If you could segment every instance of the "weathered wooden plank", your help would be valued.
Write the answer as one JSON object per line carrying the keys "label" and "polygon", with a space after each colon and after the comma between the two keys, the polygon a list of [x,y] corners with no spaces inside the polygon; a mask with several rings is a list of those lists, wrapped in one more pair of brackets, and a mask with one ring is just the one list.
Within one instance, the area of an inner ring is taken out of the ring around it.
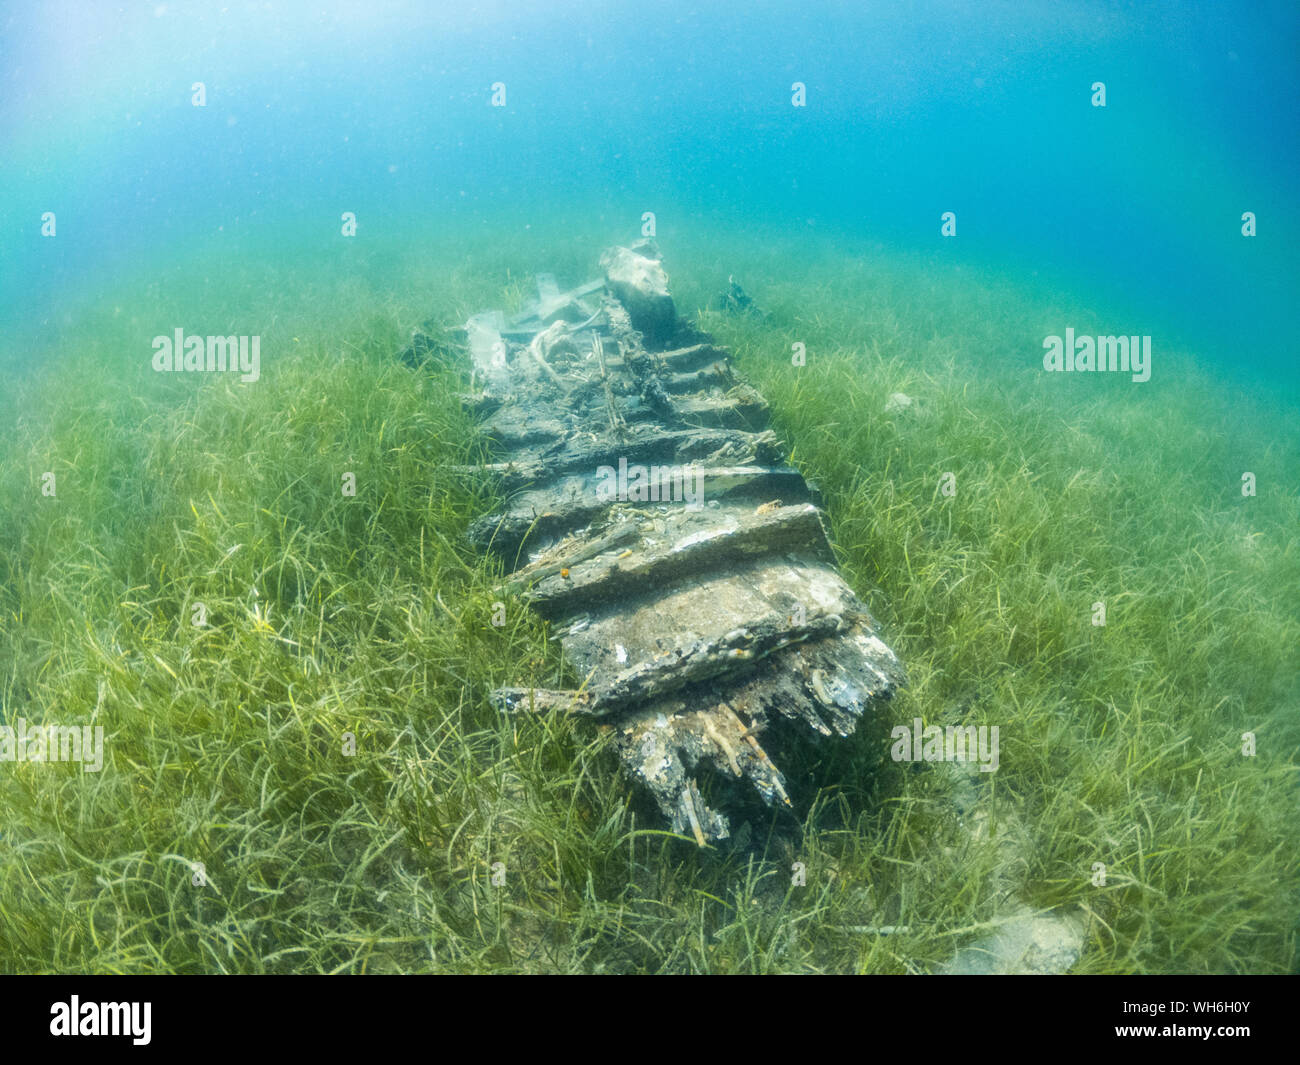
{"label": "weathered wooden plank", "polygon": [[548,273],[540,273],[535,276],[538,293],[537,303],[540,306],[559,297],[560,291],[554,276]]}
{"label": "weathered wooden plank", "polygon": [[661,380],[666,391],[671,395],[718,389],[730,388],[735,382],[735,378],[726,363],[717,361],[695,371],[687,373],[672,373],[661,375]]}
{"label": "weathered wooden plank", "polygon": [[748,562],[759,555],[793,553],[827,562],[833,559],[817,507],[806,504],[782,507],[759,515],[713,511],[700,515],[701,520],[673,532],[677,534],[650,547],[645,543],[653,528],[644,531],[631,521],[628,533],[599,552],[580,558],[573,556],[565,566],[521,571],[518,578],[534,581],[525,598],[545,616],[555,617],[614,601],[623,601],[651,589],[713,570],[722,570]]}
{"label": "weathered wooden plank", "polygon": [[[614,674],[601,677],[586,688],[588,712],[597,717],[608,717],[695,684],[732,674],[747,675],[767,656],[789,645],[834,634],[846,627],[845,619],[836,615],[820,615],[792,624],[788,616],[774,612],[716,638],[696,641],[660,658],[647,660]],[[516,710],[534,689],[506,688],[493,694],[494,701],[504,710]]]}
{"label": "weathered wooden plank", "polygon": [[[817,562],[778,555],[745,559],[707,576],[698,574],[647,587],[619,602],[596,605],[560,631],[567,656],[583,676],[594,668],[601,677],[646,665],[691,660],[701,647],[748,647],[745,633],[783,633],[774,643],[800,642],[810,635],[803,627],[819,625],[823,619],[836,619],[834,629],[850,623],[864,611],[854,595],[832,570]],[[752,656],[746,651],[728,656],[729,669],[749,661]]]}
{"label": "weathered wooden plank", "polygon": [[[810,487],[796,469],[759,466],[710,466],[702,465],[647,468],[647,483],[642,491],[630,487],[624,498],[607,495],[611,479],[597,471],[567,474],[551,479],[542,487],[526,489],[513,495],[505,512],[474,521],[469,530],[470,541],[482,549],[491,551],[513,568],[527,561],[519,556],[526,542],[530,551],[542,551],[558,539],[596,521],[616,505],[649,506],[672,503],[692,506],[735,499],[807,501]],[[651,473],[654,468],[662,471],[657,479]]]}
{"label": "weathered wooden plank", "polygon": [[[861,619],[836,636],[784,646],[769,657],[766,670],[754,670],[720,685],[714,680],[684,688],[624,714],[611,734],[615,747],[633,774],[652,792],[677,832],[690,832],[692,815],[708,839],[724,838],[727,828],[725,816],[705,807],[696,788],[688,806],[682,796],[693,787],[692,773],[700,764],[711,764],[716,771],[747,778],[766,802],[788,804],[784,778],[760,744],[760,738],[780,720],[794,721],[827,738],[852,735],[858,719],[875,699],[886,698],[904,679],[897,659]],[[506,710],[600,714],[594,692],[541,692],[523,689],[514,692]]]}
{"label": "weathered wooden plank", "polygon": [[574,471],[593,471],[605,466],[617,469],[620,462],[652,464],[712,461],[746,465],[774,463],[781,459],[781,450],[774,435],[769,431],[754,433],[743,430],[683,428],[671,430],[655,425],[630,425],[618,434],[606,430],[596,433],[571,432],[543,440],[540,447],[515,446],[510,460],[485,466],[510,478],[505,490],[513,490]]}
{"label": "weathered wooden plank", "polygon": [[751,387],[743,384],[734,387],[724,396],[687,396],[679,397],[673,401],[677,420],[683,424],[702,427],[733,428],[760,430],[768,426],[770,419],[770,412],[767,402]]}
{"label": "weathered wooden plank", "polygon": [[744,722],[726,702],[701,708],[696,702],[671,697],[656,703],[653,707],[630,716],[624,727],[613,732],[615,748],[636,778],[649,790],[669,819],[674,832],[693,835],[699,843],[726,837],[730,829],[725,816],[706,807],[691,773],[702,764],[711,764],[716,772],[749,779],[762,798],[770,805],[790,805],[784,778],[760,744],[754,727]]}
{"label": "weathered wooden plank", "polygon": [[[667,351],[655,353],[654,357],[661,363],[664,370],[671,373],[688,373],[698,371],[716,363],[730,364],[730,356],[726,349],[709,342],[702,342]],[[623,369],[624,364],[621,358],[614,357],[609,360],[610,368]]]}
{"label": "weathered wooden plank", "polygon": [[558,320],[579,322],[590,316],[593,311],[583,303],[583,298],[604,288],[603,280],[591,281],[561,293],[553,274],[539,274],[535,277],[538,288],[538,298],[530,302],[520,313],[508,319],[506,331],[507,335],[520,334],[532,335],[542,328]]}

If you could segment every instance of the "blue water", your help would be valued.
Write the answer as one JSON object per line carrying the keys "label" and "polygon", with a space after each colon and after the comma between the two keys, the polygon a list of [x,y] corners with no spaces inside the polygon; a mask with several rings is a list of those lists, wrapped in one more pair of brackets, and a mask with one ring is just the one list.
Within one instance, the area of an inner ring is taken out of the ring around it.
{"label": "blue water", "polygon": [[[1008,277],[1049,278],[1116,314],[1116,332],[1155,332],[1283,391],[1295,389],[1297,348],[1288,326],[1300,276],[1293,243],[1300,221],[1300,140],[1295,135],[1300,9],[1295,4],[986,2],[830,3],[448,3],[107,4],[64,1],[6,5],[0,20],[0,223],[4,296],[0,327],[35,352],[48,332],[118,275],[172,262],[195,236],[336,232],[341,210],[355,211],[371,248],[419,227],[463,228],[523,217],[609,217],[612,239],[633,232],[642,211],[655,210],[661,228],[704,217],[755,232],[815,228],[819,234],[960,259]],[[940,236],[942,212],[956,212],[957,237]],[[57,238],[41,236],[44,211],[56,212]],[[1242,236],[1242,212],[1255,212],[1259,235]],[[207,106],[191,105],[192,83],[205,83]],[[1092,107],[1093,82],[1105,82],[1106,107]],[[806,107],[792,106],[793,83],[806,85]],[[490,106],[496,82],[505,84],[506,106]]]}

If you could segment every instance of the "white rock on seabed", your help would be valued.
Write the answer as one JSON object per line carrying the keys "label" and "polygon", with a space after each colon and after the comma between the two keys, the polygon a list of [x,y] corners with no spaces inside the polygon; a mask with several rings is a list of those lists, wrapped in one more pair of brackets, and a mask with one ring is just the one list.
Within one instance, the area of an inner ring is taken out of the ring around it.
{"label": "white rock on seabed", "polygon": [[914,400],[906,394],[899,392],[895,392],[890,395],[884,407],[884,413],[891,414],[906,410],[914,406]]}
{"label": "white rock on seabed", "polygon": [[935,971],[942,975],[1049,975],[1067,973],[1078,960],[1082,951],[1084,936],[1084,922],[1080,914],[1037,913],[1025,906],[1019,906],[1000,919],[998,927],[982,938],[959,949],[955,956]]}
{"label": "white rock on seabed", "polygon": [[971,763],[943,763],[954,777],[953,801],[959,814],[959,823],[974,843],[994,838],[999,844],[1000,858],[988,886],[1007,901],[1005,908],[992,920],[978,928],[983,934],[958,949],[954,956],[933,971],[938,975],[1054,975],[1067,973],[1079,961],[1087,936],[1088,923],[1086,914],[1076,907],[1044,911],[1035,909],[1016,896],[1015,871],[1024,867],[1030,842],[1029,834],[1015,806],[1001,799],[995,804],[988,792],[980,787],[980,774]]}

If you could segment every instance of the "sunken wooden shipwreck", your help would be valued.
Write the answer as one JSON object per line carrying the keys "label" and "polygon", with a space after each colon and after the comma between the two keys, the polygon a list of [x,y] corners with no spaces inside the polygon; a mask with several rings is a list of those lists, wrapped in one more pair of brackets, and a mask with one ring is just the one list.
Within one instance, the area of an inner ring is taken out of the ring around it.
{"label": "sunken wooden shipwreck", "polygon": [[677,315],[657,246],[644,241],[602,255],[603,277],[563,293],[550,276],[540,276],[537,300],[512,318],[494,310],[475,315],[463,327],[477,390],[467,398],[504,456],[489,468],[504,478],[509,503],[471,528],[472,541],[504,560],[511,588],[548,620],[582,683],[573,692],[515,687],[494,692],[493,703],[504,712],[570,712],[584,715],[609,732],[628,772],[649,790],[672,829],[704,845],[730,835],[727,813],[707,805],[699,783],[710,772],[751,784],[768,805],[790,804],[784,775],[767,750],[784,730],[807,730],[828,738],[850,736],[862,716],[903,682],[903,669],[865,607],[838,574],[814,493],[799,472],[786,464],[761,395],[734,376],[727,352]]}

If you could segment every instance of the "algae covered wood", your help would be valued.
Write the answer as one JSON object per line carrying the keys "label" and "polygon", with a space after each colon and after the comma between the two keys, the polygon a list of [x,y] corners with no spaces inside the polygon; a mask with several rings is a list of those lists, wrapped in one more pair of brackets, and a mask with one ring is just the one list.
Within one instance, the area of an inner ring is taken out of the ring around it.
{"label": "algae covered wood", "polygon": [[903,681],[903,670],[866,609],[837,572],[812,486],[784,462],[760,395],[734,375],[727,352],[677,317],[660,256],[652,241],[604,253],[604,278],[564,291],[549,274],[538,277],[538,300],[511,319],[494,310],[475,315],[464,326],[477,392],[465,400],[502,453],[491,467],[510,495],[503,509],[474,523],[470,540],[503,560],[508,588],[548,619],[583,685],[574,692],[511,687],[492,694],[504,712],[575,712],[608,730],[629,774],[648,789],[673,830],[704,844],[730,835],[728,811],[709,807],[709,773],[748,782],[768,804],[789,804],[785,778],[759,739],[791,728],[826,737],[848,737],[876,701],[888,698]]}

